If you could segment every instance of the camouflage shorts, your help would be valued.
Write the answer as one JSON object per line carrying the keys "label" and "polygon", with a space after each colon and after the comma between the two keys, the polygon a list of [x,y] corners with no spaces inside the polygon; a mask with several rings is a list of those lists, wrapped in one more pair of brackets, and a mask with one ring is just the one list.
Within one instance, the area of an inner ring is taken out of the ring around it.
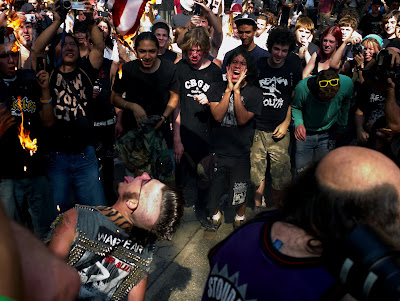
{"label": "camouflage shorts", "polygon": [[269,156],[270,162],[270,172],[272,180],[272,187],[277,190],[283,190],[291,181],[291,170],[290,157],[288,151],[290,136],[288,132],[282,139],[276,139],[272,137],[272,132],[261,131],[256,129],[251,150],[251,154],[250,158],[251,162],[251,180],[257,188],[265,177]]}

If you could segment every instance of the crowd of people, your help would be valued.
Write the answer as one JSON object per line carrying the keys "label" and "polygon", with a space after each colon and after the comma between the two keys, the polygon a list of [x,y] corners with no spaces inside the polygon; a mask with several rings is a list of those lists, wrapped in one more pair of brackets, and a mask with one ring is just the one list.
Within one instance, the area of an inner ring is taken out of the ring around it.
{"label": "crowd of people", "polygon": [[[8,218],[30,229],[56,257],[65,260],[78,271],[81,281],[80,298],[143,300],[155,241],[172,238],[183,213],[183,201],[194,208],[208,241],[215,238],[224,218],[237,231],[210,252],[211,269],[203,300],[223,300],[218,287],[228,281],[225,274],[242,271],[246,284],[257,278],[250,269],[264,266],[275,300],[294,300],[290,292],[280,298],[278,281],[293,282],[304,273],[290,274],[283,270],[295,267],[299,258],[306,258],[301,268],[309,271],[303,282],[315,282],[300,299],[314,300],[324,295],[335,281],[319,267],[323,249],[361,224],[371,224],[396,238],[397,232],[383,222],[391,213],[395,225],[400,220],[397,202],[391,211],[372,216],[379,206],[357,202],[358,192],[388,183],[395,196],[400,190],[387,174],[398,174],[395,164],[400,165],[400,106],[398,100],[400,69],[400,2],[335,0],[279,1],[233,0],[226,12],[219,1],[204,2],[189,0],[176,0],[171,23],[162,19],[156,6],[149,1],[144,5],[136,34],[122,36],[115,29],[112,15],[103,2],[84,1],[78,11],[56,1],[52,4],[38,0],[16,0],[10,4],[0,0],[0,86],[0,201]],[[253,281],[247,292],[225,289],[223,294],[241,294],[242,299],[260,298],[262,284]],[[122,161],[126,178],[115,188],[114,163]],[[251,254],[251,248],[259,252],[250,265],[241,261],[242,254]],[[246,224],[246,209],[249,205],[257,219]],[[336,212],[326,227],[320,221],[331,211]],[[247,246],[235,253],[232,246],[239,241]],[[231,208],[235,213],[231,221],[226,214]],[[261,247],[258,243],[261,231],[265,238]],[[378,180],[371,169],[384,176]],[[22,294],[7,295],[17,300]],[[323,200],[333,203],[324,207]],[[265,264],[263,256],[272,259]]]}

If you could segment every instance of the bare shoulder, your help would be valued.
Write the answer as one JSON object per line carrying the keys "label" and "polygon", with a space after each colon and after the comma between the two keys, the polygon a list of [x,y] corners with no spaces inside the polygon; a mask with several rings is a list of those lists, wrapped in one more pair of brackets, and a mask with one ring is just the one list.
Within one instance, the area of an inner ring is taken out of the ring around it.
{"label": "bare shoulder", "polygon": [[77,209],[73,208],[58,216],[53,225],[54,227],[54,232],[53,236],[56,235],[60,235],[64,233],[72,230],[75,231],[75,226],[77,218]]}
{"label": "bare shoulder", "polygon": [[71,243],[75,240],[76,232],[75,227],[77,219],[77,209],[71,209],[61,215],[59,215],[53,224],[54,230],[52,237],[49,244],[49,249],[55,254],[64,260],[68,257]]}

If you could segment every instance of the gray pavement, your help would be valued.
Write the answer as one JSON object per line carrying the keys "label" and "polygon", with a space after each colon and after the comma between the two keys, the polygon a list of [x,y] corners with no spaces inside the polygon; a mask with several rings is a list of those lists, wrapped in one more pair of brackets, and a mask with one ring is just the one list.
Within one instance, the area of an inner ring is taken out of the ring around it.
{"label": "gray pavement", "polygon": [[217,236],[214,240],[208,241],[203,238],[203,229],[197,220],[194,211],[192,207],[187,207],[180,227],[171,242],[162,242],[157,245],[148,281],[146,296],[146,301],[159,301],[168,300],[172,301],[201,300],[202,294],[209,271],[209,267],[207,255],[210,249],[232,232],[232,224],[223,223],[218,231]]}

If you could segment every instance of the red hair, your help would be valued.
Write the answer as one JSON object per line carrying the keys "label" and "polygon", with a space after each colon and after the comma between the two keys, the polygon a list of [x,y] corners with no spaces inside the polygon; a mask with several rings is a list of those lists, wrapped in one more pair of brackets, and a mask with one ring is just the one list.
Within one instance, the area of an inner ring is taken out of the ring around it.
{"label": "red hair", "polygon": [[338,44],[337,48],[338,46],[339,48],[342,43],[342,34],[340,28],[336,26],[330,26],[326,28],[326,29],[322,34],[320,38],[320,48],[318,54],[321,57],[326,58],[326,56],[322,49],[323,49],[322,44],[325,37],[329,34],[330,34],[334,37]]}

